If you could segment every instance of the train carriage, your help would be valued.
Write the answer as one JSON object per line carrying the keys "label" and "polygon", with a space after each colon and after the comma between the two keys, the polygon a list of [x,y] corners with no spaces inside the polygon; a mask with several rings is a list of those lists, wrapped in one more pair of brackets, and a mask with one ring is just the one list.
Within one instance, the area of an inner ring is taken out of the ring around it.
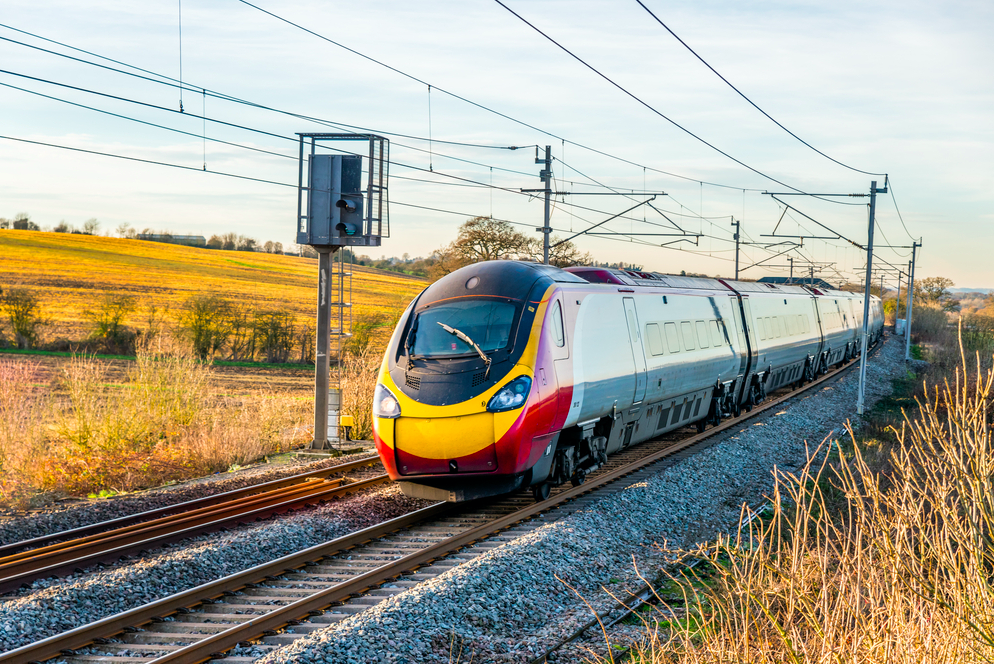
{"label": "train carriage", "polygon": [[531,487],[538,499],[546,497],[551,486],[568,481],[579,484],[612,453],[690,423],[701,429],[763,401],[768,391],[807,378],[854,353],[855,314],[850,294],[823,294],[808,288],[661,275],[637,271],[582,267],[563,269],[523,262],[490,261],[461,268],[425,289],[405,311],[386,350],[374,399],[374,434],[378,451],[389,474],[411,496],[460,501]]}

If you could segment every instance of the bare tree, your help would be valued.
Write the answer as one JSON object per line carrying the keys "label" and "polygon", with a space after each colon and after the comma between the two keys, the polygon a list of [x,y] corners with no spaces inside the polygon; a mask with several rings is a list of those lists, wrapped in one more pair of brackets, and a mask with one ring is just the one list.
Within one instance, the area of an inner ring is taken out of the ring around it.
{"label": "bare tree", "polygon": [[83,227],[83,233],[89,235],[95,235],[98,229],[100,222],[95,218],[90,218],[84,222]]}

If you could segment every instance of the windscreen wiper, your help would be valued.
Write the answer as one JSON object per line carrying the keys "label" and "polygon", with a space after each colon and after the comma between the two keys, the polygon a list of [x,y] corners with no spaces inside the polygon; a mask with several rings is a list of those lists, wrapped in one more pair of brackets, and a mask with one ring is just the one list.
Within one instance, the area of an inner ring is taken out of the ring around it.
{"label": "windscreen wiper", "polygon": [[461,340],[473,347],[480,356],[486,362],[486,370],[484,380],[487,380],[491,363],[491,358],[482,350],[480,346],[473,341],[470,337],[461,331],[451,327],[441,322],[437,322],[444,330],[456,336]]}
{"label": "windscreen wiper", "polygon": [[415,343],[416,335],[418,327],[419,317],[415,317],[408,334],[405,339],[404,345],[407,356],[407,371],[411,371],[414,365],[413,362],[413,344]]}

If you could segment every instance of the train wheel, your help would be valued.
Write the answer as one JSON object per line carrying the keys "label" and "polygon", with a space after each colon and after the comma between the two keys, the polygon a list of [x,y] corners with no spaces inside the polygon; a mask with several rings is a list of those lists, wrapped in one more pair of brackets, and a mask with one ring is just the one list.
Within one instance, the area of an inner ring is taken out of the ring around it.
{"label": "train wheel", "polygon": [[585,469],[577,469],[577,470],[571,479],[571,484],[575,487],[582,485],[585,481],[586,477]]}
{"label": "train wheel", "polygon": [[544,482],[538,485],[537,485],[532,488],[534,498],[537,502],[541,502],[549,498],[551,486],[548,482]]}

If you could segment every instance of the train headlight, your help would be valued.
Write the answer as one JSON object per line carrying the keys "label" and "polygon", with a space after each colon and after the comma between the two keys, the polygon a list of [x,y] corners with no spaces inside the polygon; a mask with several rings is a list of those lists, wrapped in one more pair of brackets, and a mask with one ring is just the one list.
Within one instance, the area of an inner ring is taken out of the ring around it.
{"label": "train headlight", "polygon": [[499,412],[511,410],[519,408],[523,406],[529,395],[532,381],[528,376],[520,376],[506,385],[493,396],[487,406],[487,410],[491,412]]}
{"label": "train headlight", "polygon": [[399,403],[392,393],[385,387],[381,384],[378,384],[374,393],[373,408],[373,412],[376,417],[395,419],[401,415]]}

